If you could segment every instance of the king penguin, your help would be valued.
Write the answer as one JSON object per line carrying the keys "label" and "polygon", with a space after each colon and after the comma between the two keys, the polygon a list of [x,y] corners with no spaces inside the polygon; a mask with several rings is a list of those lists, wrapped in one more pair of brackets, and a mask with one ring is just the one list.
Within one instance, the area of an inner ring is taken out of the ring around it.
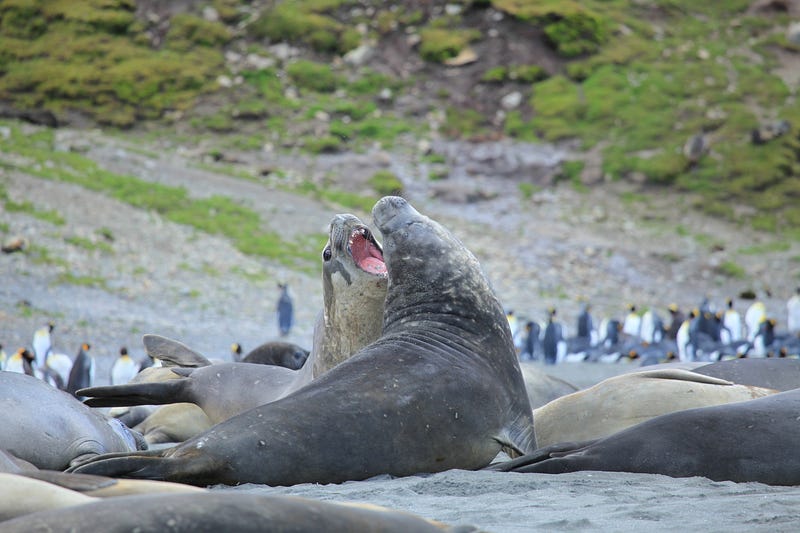
{"label": "king penguin", "polygon": [[32,345],[35,356],[36,364],[38,368],[44,368],[46,361],[52,350],[51,334],[55,326],[53,322],[49,322],[48,324],[36,330],[34,334]]}
{"label": "king penguin", "polygon": [[111,373],[111,385],[120,385],[128,383],[139,371],[141,365],[130,357],[126,347],[120,347],[120,355],[112,366]]}
{"label": "king penguin", "polygon": [[89,354],[90,346],[88,343],[83,343],[73,364],[69,376],[67,384],[66,391],[73,395],[80,389],[91,387],[94,382],[95,370],[94,358]]}

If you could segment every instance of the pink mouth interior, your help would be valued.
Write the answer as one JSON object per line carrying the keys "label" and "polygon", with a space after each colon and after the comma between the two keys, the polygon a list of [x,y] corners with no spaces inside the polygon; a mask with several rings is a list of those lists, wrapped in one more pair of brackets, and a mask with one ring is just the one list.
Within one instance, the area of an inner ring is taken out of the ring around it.
{"label": "pink mouth interior", "polygon": [[352,236],[350,244],[351,254],[356,264],[364,271],[372,274],[381,275],[386,274],[387,270],[385,265],[381,251],[371,242],[362,235],[356,234]]}

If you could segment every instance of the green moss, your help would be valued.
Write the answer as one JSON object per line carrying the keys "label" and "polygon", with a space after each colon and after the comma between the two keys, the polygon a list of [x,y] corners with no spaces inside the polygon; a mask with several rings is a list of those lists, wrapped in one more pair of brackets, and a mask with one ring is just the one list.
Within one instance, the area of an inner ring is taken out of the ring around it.
{"label": "green moss", "polygon": [[61,284],[68,284],[81,286],[101,288],[108,291],[107,282],[103,277],[92,275],[83,275],[74,273],[70,271],[59,273],[56,279],[56,283]]}
{"label": "green moss", "polygon": [[745,255],[762,255],[774,252],[783,252],[791,249],[790,243],[783,241],[775,241],[759,245],[754,245],[738,249],[737,253]]}
{"label": "green moss", "polygon": [[343,81],[331,70],[330,66],[307,60],[299,60],[288,65],[286,71],[288,75],[299,88],[320,92],[334,92]]}
{"label": "green moss", "polygon": [[532,183],[528,182],[521,182],[518,184],[518,188],[524,200],[528,200],[537,192],[542,188]]}
{"label": "green moss", "polygon": [[511,81],[516,81],[522,83],[533,83],[548,78],[547,73],[540,67],[536,65],[515,65],[510,67],[501,66],[490,68],[483,75],[481,79],[485,82],[495,83]]}
{"label": "green moss", "polygon": [[211,47],[223,45],[231,40],[231,34],[227,27],[221,23],[208,21],[200,17],[187,13],[181,13],[173,16],[170,20],[170,28],[166,35],[166,45],[171,48],[184,51],[190,49],[195,45]]}
{"label": "green moss", "polygon": [[311,153],[315,154],[326,153],[335,153],[341,151],[343,148],[343,143],[340,137],[330,135],[322,136],[309,137],[304,140],[304,148]]}
{"label": "green moss", "polygon": [[258,38],[268,38],[274,41],[286,41],[305,44],[321,52],[345,53],[359,45],[360,37],[354,29],[338,22],[323,12],[344,3],[340,1],[322,2],[311,0],[291,0],[278,3],[265,11],[247,28],[251,35]]}
{"label": "green moss", "polygon": [[446,111],[443,128],[446,134],[453,137],[468,137],[478,132],[486,124],[486,120],[484,116],[475,110],[467,108],[448,107]]}
{"label": "green moss", "polygon": [[388,170],[382,170],[375,173],[369,180],[370,186],[381,196],[386,196],[390,195],[397,196],[401,195],[403,191],[403,185],[399,178],[392,172]]}
{"label": "green moss", "polygon": [[355,209],[365,213],[369,213],[376,202],[378,198],[370,197],[344,191],[328,186],[324,187],[320,187],[310,182],[305,182],[298,186],[295,190],[319,199],[323,199],[336,205],[350,209]]}
{"label": "green moss", "polygon": [[421,39],[419,47],[419,52],[423,59],[427,61],[440,63],[457,56],[471,41],[480,38],[480,32],[476,30],[464,29],[453,29],[438,27],[428,27],[421,30],[419,35]]}

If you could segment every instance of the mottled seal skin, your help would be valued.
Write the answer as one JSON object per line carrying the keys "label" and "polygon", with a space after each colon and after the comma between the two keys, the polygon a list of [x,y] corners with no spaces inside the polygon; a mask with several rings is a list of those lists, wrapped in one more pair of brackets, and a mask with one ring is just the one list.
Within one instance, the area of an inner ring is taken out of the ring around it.
{"label": "mottled seal skin", "polygon": [[411,531],[423,533],[464,532],[477,531],[468,525],[454,528],[408,513],[374,505],[325,502],[291,496],[271,496],[227,491],[205,492],[189,494],[143,495],[96,500],[67,492],[66,496],[59,494],[59,501],[54,501],[53,506],[58,508],[26,515],[1,523],[4,533],[43,531],[94,531],[99,529],[109,533],[127,533],[134,531],[145,533],[159,533],[165,531],[192,531],[205,532],[230,531],[259,533],[264,531],[325,532],[364,532],[405,533]]}
{"label": "mottled seal skin", "polygon": [[675,477],[701,476],[716,481],[757,482],[774,485],[800,485],[800,456],[797,452],[797,444],[800,440],[800,388],[748,401],[684,410],[657,417],[599,440],[576,443],[565,443],[543,448],[527,456],[494,466],[494,470],[553,474],[586,470],[660,474]]}
{"label": "mottled seal skin", "polygon": [[445,228],[419,213],[401,197],[385,197],[373,208],[373,217],[384,238],[384,254],[389,280],[382,337],[288,397],[243,413],[172,449],[138,454],[112,454],[80,466],[74,471],[116,476],[178,481],[199,485],[253,483],[287,485],[310,482],[331,483],[364,479],[383,473],[399,476],[453,469],[477,469],[487,465],[502,448],[517,454],[533,451],[531,410],[505,314],[474,256]]}
{"label": "mottled seal skin", "polygon": [[564,442],[583,441],[606,437],[621,430],[657,416],[680,410],[750,400],[776,393],[776,390],[738,384],[680,369],[654,369],[609,378],[587,389],[558,398],[534,410],[534,430],[537,448]]}
{"label": "mottled seal skin", "polygon": [[[307,384],[314,378],[340,363],[380,336],[384,302],[388,283],[380,245],[362,221],[350,214],[338,214],[331,221],[329,239],[322,253],[322,271],[324,306],[315,326],[314,345],[306,363],[297,372],[278,366],[247,363],[224,363],[211,366],[206,358],[177,341],[151,334],[144,336],[145,347],[150,355],[163,359],[170,367],[151,371],[152,377],[134,379],[135,383],[117,386],[93,387],[79,392],[91,398],[85,402],[93,407],[110,407],[187,402],[199,405],[213,423],[218,423],[250,409],[279,399]],[[200,368],[175,368],[185,362]],[[164,377],[180,379],[168,380]]]}
{"label": "mottled seal skin", "polygon": [[117,420],[106,416],[84,405],[68,393],[61,391],[34,377],[10,372],[0,372],[0,410],[3,414],[3,420],[0,426],[0,448],[40,468],[62,470],[78,458],[110,452],[133,451],[145,445],[141,436],[130,430]]}

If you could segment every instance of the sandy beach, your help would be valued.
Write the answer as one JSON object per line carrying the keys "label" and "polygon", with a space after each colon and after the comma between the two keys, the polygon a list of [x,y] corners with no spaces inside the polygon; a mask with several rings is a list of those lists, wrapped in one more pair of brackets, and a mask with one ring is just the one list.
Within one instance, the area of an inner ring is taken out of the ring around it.
{"label": "sandy beach", "polygon": [[[489,532],[506,533],[537,531],[703,531],[707,532],[756,531],[785,532],[800,530],[800,487],[778,487],[755,483],[716,482],[700,477],[677,479],[659,475],[600,472],[583,472],[555,475],[452,470],[440,473],[397,478],[381,476],[367,480],[326,485],[304,484],[291,487],[271,487],[251,484],[234,487],[217,486],[215,490],[251,491],[266,494],[289,494],[322,500],[366,502],[403,510],[453,525],[472,525]],[[564,363],[544,368],[553,375],[586,387],[608,377],[635,369],[631,364]]]}

